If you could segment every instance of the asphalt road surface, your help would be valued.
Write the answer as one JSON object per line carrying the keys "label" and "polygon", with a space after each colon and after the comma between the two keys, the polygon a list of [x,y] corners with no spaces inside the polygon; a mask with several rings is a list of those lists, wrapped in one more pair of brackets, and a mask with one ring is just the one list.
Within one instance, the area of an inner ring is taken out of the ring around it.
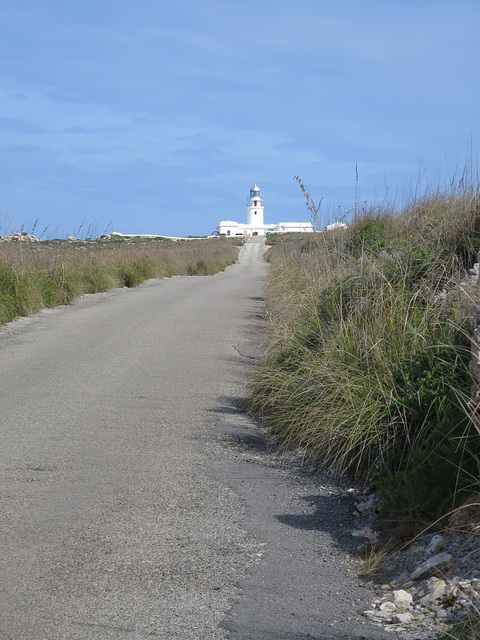
{"label": "asphalt road surface", "polygon": [[154,280],[139,288],[83,297],[78,303],[11,323],[0,330],[1,425],[0,474],[1,491],[0,636],[2,640],[204,639],[273,640],[384,638],[386,633],[368,624],[359,614],[371,594],[347,576],[351,506],[346,496],[320,479],[273,463],[254,424],[238,409],[252,361],[249,352],[261,312],[266,265],[261,241],[245,245],[238,263],[217,276]]}

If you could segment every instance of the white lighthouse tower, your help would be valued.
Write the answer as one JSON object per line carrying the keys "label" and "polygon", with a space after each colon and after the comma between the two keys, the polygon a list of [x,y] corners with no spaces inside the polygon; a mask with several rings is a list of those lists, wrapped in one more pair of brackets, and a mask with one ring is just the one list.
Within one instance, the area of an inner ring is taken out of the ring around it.
{"label": "white lighthouse tower", "polygon": [[246,239],[253,236],[266,236],[269,232],[280,233],[302,232],[301,233],[313,232],[314,228],[312,222],[286,222],[275,224],[264,224],[264,211],[263,200],[260,194],[260,188],[255,184],[251,187],[249,197],[246,204],[247,212],[247,220],[246,224],[230,220],[223,220],[217,226],[217,234],[228,236],[240,236]]}
{"label": "white lighthouse tower", "polygon": [[247,201],[247,227],[250,227],[254,229],[263,230],[264,224],[264,211],[263,200],[260,195],[260,188],[255,184],[250,190],[250,195]]}
{"label": "white lighthouse tower", "polygon": [[264,224],[264,211],[263,200],[260,194],[260,188],[255,184],[251,187],[249,197],[246,204],[247,212],[247,220],[246,224],[228,220],[221,221],[217,227],[217,232],[220,235],[233,236],[241,236],[245,238],[255,236],[264,236],[269,232],[273,231],[275,224]]}

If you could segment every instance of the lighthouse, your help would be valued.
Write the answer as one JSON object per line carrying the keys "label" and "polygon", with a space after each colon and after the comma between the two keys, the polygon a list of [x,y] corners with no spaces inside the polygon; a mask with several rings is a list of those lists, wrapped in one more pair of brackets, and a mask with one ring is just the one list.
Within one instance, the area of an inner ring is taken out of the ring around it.
{"label": "lighthouse", "polygon": [[250,190],[250,195],[247,201],[247,227],[259,230],[264,228],[264,211],[263,200],[260,194],[260,188],[255,184]]}
{"label": "lighthouse", "polygon": [[314,231],[312,222],[290,222],[274,224],[264,224],[264,211],[263,200],[260,193],[260,189],[255,183],[250,191],[246,206],[247,210],[247,220],[246,224],[230,220],[222,220],[217,226],[217,235],[236,236],[245,238],[255,236],[264,236],[271,232],[281,233],[292,232],[300,232],[305,233]]}

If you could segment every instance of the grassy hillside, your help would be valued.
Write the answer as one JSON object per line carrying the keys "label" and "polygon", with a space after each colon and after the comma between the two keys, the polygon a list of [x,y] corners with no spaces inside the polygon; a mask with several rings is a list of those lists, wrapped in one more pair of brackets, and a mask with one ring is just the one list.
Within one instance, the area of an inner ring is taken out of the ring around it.
{"label": "grassy hillside", "polygon": [[[267,354],[250,381],[250,408],[288,448],[302,447],[313,460],[321,461],[333,469],[368,481],[382,496],[384,515],[405,521],[431,522],[480,488],[480,435],[470,420],[468,405],[472,390],[470,338],[479,321],[479,285],[472,271],[480,245],[480,193],[470,190],[447,195],[439,194],[416,202],[397,215],[381,209],[362,212],[347,229],[278,239],[268,252],[271,267],[266,296],[268,326],[265,337]],[[309,195],[301,184],[312,211]]]}
{"label": "grassy hillside", "polygon": [[132,287],[150,278],[170,277],[176,275],[210,275],[222,270],[237,260],[238,251],[234,240],[213,238],[202,240],[192,240],[181,242],[164,241],[108,242],[77,242],[53,241],[41,243],[7,242],[0,243],[0,325],[16,317],[32,315],[42,309],[70,303],[82,294],[99,292],[118,287]]}

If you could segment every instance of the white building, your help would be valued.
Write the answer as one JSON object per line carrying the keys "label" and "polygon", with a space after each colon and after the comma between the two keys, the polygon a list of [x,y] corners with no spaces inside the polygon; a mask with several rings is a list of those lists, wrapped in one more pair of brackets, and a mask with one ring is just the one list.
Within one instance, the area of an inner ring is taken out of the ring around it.
{"label": "white building", "polygon": [[334,223],[326,226],[326,231],[331,231],[337,229],[345,229],[349,226],[346,224],[338,221]]}
{"label": "white building", "polygon": [[311,232],[314,230],[311,222],[281,222],[274,226],[273,231],[275,233],[280,233],[297,232],[306,233]]}
{"label": "white building", "polygon": [[264,208],[259,187],[255,184],[250,190],[250,195],[247,201],[247,223],[239,223],[231,220],[221,221],[217,227],[218,233],[230,236],[243,236],[245,237],[254,235],[263,236],[270,232],[280,233],[293,232],[313,232],[314,228],[312,222],[288,222],[276,224],[264,224]]}

